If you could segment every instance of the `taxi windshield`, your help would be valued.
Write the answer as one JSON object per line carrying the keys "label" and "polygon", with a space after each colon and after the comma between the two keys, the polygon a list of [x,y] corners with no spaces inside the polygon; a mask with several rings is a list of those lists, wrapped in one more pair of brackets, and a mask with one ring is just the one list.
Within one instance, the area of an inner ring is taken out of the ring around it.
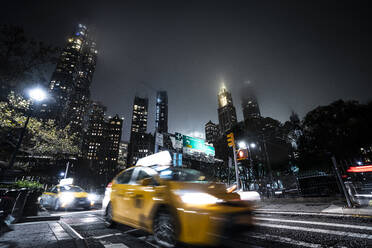
{"label": "taxi windshield", "polygon": [[191,169],[175,168],[169,167],[158,171],[160,179],[161,178],[162,179],[175,181],[196,182],[205,182],[205,176],[200,172],[196,170]]}
{"label": "taxi windshield", "polygon": [[67,186],[61,186],[60,189],[61,192],[83,192],[85,191],[81,188],[77,186],[71,186],[65,185]]}

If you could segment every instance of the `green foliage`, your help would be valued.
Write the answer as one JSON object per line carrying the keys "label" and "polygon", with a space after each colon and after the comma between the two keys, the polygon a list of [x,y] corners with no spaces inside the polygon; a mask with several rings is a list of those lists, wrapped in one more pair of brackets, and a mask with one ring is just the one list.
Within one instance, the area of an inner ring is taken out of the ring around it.
{"label": "green foliage", "polygon": [[[50,120],[43,122],[35,118],[31,117],[28,123],[26,135],[22,144],[22,149],[33,155],[39,155],[52,156],[56,158],[61,158],[72,155],[77,155],[79,152],[79,147],[75,145],[75,136],[70,134],[70,127],[68,126],[62,129],[58,127],[53,120]],[[8,102],[0,102],[0,136],[2,140],[6,140],[10,143],[15,143],[19,135],[19,129],[22,128],[26,120],[26,113],[30,106],[28,101],[26,101],[20,96],[11,93],[8,98]]]}
{"label": "green foliage", "polygon": [[32,189],[43,189],[43,184],[40,183],[35,181],[23,180],[19,180],[14,183],[10,184],[0,184],[0,188],[5,189],[19,189],[23,188]]}
{"label": "green foliage", "polygon": [[35,181],[23,180],[19,180],[21,181],[16,181],[15,184],[16,188],[21,188],[38,189],[43,189],[43,184],[40,183]]}

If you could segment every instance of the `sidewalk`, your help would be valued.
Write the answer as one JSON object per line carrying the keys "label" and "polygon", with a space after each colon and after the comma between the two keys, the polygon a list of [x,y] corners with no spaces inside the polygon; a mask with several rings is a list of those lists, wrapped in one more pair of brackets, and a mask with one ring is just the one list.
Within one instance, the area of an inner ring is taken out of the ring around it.
{"label": "sidewalk", "polygon": [[87,247],[82,239],[81,239],[71,232],[68,225],[61,221],[51,221],[47,222],[31,222],[27,223],[15,224],[12,226],[13,230],[4,234],[0,238],[0,248],[27,248],[34,247],[57,248],[74,248]]}
{"label": "sidewalk", "polygon": [[257,204],[257,209],[255,210],[262,212],[262,211],[269,212],[267,211],[278,212],[287,212],[310,213],[324,214],[349,215],[357,215],[368,216],[372,217],[372,207],[365,207],[347,208],[346,203],[343,199],[339,198],[279,198],[275,199],[265,199],[258,203]]}

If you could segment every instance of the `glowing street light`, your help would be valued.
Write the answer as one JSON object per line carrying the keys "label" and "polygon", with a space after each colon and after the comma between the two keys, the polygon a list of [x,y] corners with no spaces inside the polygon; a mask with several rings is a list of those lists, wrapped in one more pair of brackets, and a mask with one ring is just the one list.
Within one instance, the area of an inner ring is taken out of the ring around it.
{"label": "glowing street light", "polygon": [[47,94],[46,94],[45,90],[42,90],[44,89],[37,87],[39,88],[36,88],[29,90],[28,94],[32,100],[37,101],[35,102],[40,102],[46,99],[47,98]]}
{"label": "glowing street light", "polygon": [[[16,155],[21,145],[24,135],[26,131],[27,127],[30,117],[30,109],[27,113],[27,117],[23,127],[17,144],[10,160],[9,164],[9,168],[12,168],[15,161]],[[31,89],[28,92],[28,94],[31,100],[35,102],[41,102],[47,98],[47,94],[42,88],[38,87]]]}

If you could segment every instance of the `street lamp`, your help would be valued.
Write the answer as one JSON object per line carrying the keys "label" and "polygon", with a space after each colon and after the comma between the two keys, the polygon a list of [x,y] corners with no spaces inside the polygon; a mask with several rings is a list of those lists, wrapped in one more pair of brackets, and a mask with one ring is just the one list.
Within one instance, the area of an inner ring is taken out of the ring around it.
{"label": "street lamp", "polygon": [[29,90],[28,94],[31,100],[38,102],[40,102],[46,99],[47,95],[45,91],[41,88],[37,87],[38,88],[34,88],[30,90]]}
{"label": "street lamp", "polygon": [[[15,149],[12,154],[9,164],[9,168],[12,168],[14,164],[16,156],[17,153],[20,147],[25,133],[27,129],[27,125],[28,125],[31,114],[31,105],[29,111],[27,111],[27,117],[23,127],[18,141],[16,145]],[[28,91],[28,95],[31,101],[31,104],[35,102],[36,103],[41,102],[47,98],[47,96],[46,92],[42,88],[38,87],[31,89]]]}

